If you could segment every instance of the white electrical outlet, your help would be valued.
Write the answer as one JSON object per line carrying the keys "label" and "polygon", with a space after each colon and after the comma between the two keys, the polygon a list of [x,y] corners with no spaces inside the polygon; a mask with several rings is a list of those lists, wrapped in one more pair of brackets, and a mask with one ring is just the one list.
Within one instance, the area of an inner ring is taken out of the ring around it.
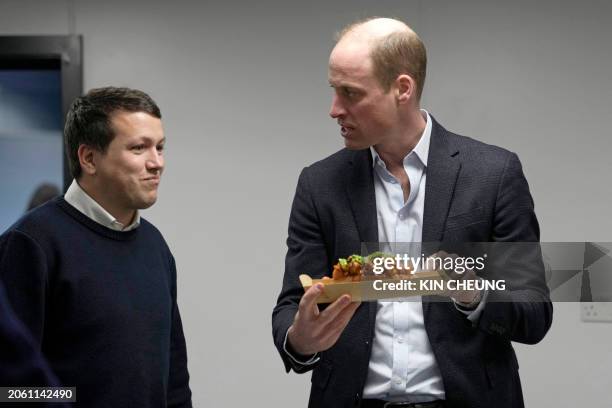
{"label": "white electrical outlet", "polygon": [[612,302],[583,302],[581,305],[581,320],[587,322],[612,322]]}

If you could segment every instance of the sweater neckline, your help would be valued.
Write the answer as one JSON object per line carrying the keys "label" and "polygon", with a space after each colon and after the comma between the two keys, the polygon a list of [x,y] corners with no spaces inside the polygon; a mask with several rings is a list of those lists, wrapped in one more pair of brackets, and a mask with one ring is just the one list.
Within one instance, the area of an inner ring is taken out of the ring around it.
{"label": "sweater neckline", "polygon": [[90,218],[68,203],[64,198],[60,196],[54,199],[55,203],[66,213],[77,221],[84,225],[95,232],[108,238],[116,240],[123,241],[134,239],[137,235],[141,227],[138,227],[129,231],[116,231],[100,224]]}

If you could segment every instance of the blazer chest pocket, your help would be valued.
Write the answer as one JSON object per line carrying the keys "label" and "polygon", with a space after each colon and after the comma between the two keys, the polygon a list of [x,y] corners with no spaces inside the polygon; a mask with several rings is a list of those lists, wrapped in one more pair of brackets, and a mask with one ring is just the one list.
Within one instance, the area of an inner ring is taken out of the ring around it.
{"label": "blazer chest pocket", "polygon": [[476,208],[454,214],[450,214],[447,218],[446,225],[446,230],[450,230],[459,228],[463,228],[471,225],[486,221],[484,207],[476,207]]}

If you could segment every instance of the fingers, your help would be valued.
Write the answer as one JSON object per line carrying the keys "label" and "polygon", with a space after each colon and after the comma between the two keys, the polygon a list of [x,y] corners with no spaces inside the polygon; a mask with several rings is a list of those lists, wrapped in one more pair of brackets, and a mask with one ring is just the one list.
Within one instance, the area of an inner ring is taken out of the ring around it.
{"label": "fingers", "polygon": [[302,297],[299,303],[299,310],[304,318],[313,319],[318,315],[318,308],[316,302],[317,297],[321,294],[323,289],[323,285],[319,283],[315,285],[308,289]]}
{"label": "fingers", "polygon": [[434,257],[444,258],[450,255],[446,252],[447,251],[441,250],[431,255]]}
{"label": "fingers", "polygon": [[349,295],[343,295],[329,306],[323,311],[319,313],[316,301],[317,297],[321,294],[322,288],[316,285],[306,291],[300,302],[299,307],[288,335],[288,339],[294,350],[301,354],[312,354],[316,352],[325,350],[333,346],[361,303],[355,302],[351,303],[351,299]]}
{"label": "fingers", "polygon": [[463,279],[471,280],[475,279],[478,279],[478,276],[473,269],[467,269],[465,273],[464,272],[462,280]]}
{"label": "fingers", "polygon": [[343,295],[331,304],[323,311],[320,314],[318,320],[320,324],[324,326],[328,324],[335,319],[342,310],[351,304],[351,298],[349,294]]}
{"label": "fingers", "polygon": [[360,305],[360,302],[353,302],[343,309],[322,331],[323,335],[321,339],[321,343],[324,350],[334,345],[350,321],[356,311]]}
{"label": "fingers", "polygon": [[461,274],[456,272],[453,267],[449,268],[446,264],[446,260],[449,259],[455,260],[459,256],[454,253],[450,254],[443,250],[441,250],[431,255],[432,258],[437,259],[442,259],[442,264],[440,269],[437,269],[438,273],[444,278],[448,280],[454,280],[462,276]]}
{"label": "fingers", "polygon": [[329,321],[325,327],[324,331],[329,332],[338,330],[339,332],[343,331],[346,326],[349,322],[360,305],[360,302],[352,302],[338,313],[333,320]]}

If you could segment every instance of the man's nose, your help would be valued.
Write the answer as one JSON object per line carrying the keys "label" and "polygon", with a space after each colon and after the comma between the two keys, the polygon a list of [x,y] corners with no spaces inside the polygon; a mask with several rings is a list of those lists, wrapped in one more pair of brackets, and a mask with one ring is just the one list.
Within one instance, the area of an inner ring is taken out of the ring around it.
{"label": "man's nose", "polygon": [[334,95],[333,98],[329,114],[332,118],[336,119],[340,118],[346,114],[346,112],[339,98],[338,99],[338,95]]}
{"label": "man's nose", "polygon": [[159,151],[155,148],[156,149],[152,149],[152,151],[147,159],[146,164],[148,170],[153,171],[159,170],[160,171],[163,169],[164,165],[164,158],[160,151]]}

